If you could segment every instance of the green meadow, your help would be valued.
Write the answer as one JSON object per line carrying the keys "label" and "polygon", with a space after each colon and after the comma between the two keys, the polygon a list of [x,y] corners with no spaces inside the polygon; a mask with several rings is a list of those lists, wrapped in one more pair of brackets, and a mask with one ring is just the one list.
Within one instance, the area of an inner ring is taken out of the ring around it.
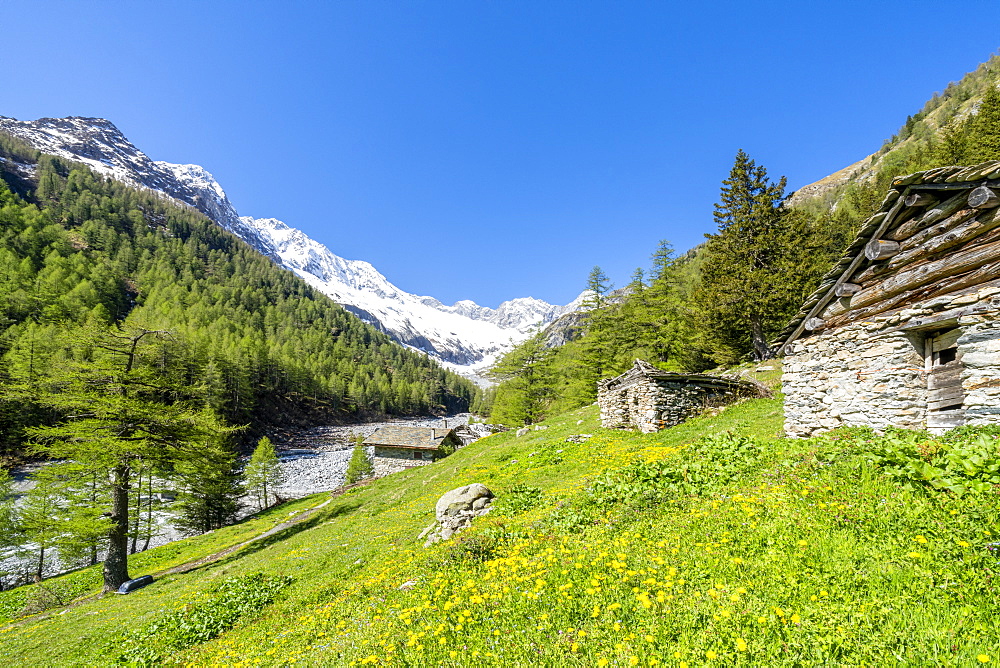
{"label": "green meadow", "polygon": [[[299,523],[186,572],[160,575],[152,585],[127,596],[97,596],[99,571],[86,569],[41,584],[68,603],[16,620],[29,602],[44,602],[37,585],[2,593],[0,609],[8,621],[0,632],[0,661],[7,665],[430,666],[976,665],[1000,661],[1000,603],[996,592],[998,513],[996,432],[969,430],[939,438],[913,433],[836,432],[808,441],[781,438],[781,398],[750,400],[653,435],[602,429],[594,406],[559,415],[519,439],[511,432],[482,439],[438,463],[389,476],[335,497],[315,495],[214,533],[165,546],[132,558],[132,576],[163,571],[236,545],[305,509],[330,501]],[[435,500],[447,490],[474,482],[485,483],[497,496],[493,511],[456,538],[425,549],[416,535],[433,521]],[[584,444],[565,441],[574,434],[593,434]]]}

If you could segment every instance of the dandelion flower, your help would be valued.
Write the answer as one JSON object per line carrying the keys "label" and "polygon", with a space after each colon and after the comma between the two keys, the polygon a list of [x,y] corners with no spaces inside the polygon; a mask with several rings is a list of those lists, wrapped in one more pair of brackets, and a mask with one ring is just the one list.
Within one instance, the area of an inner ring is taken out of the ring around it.
{"label": "dandelion flower", "polygon": [[747,651],[747,645],[746,641],[742,638],[737,638],[736,642],[736,646],[738,651],[743,652]]}
{"label": "dandelion flower", "polygon": [[714,650],[710,650],[706,652],[706,658],[709,660],[714,660],[716,659],[718,655],[717,654]]}
{"label": "dandelion flower", "polygon": [[990,661],[990,657],[988,655],[982,654],[977,655],[977,660],[981,663],[986,663]]}

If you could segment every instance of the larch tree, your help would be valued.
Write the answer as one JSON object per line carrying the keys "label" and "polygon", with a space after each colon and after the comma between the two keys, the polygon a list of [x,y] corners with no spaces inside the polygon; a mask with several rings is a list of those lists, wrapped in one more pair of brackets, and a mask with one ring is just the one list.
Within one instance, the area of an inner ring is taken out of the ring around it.
{"label": "larch tree", "polygon": [[504,354],[486,375],[499,382],[492,406],[491,420],[511,426],[532,424],[542,419],[544,411],[553,389],[549,364],[555,351],[546,348],[544,337],[540,334],[536,334]]}
{"label": "larch tree", "polygon": [[274,495],[275,489],[283,481],[283,477],[279,461],[272,441],[266,436],[260,439],[247,465],[244,473],[245,485],[248,491],[257,495],[260,509],[268,508],[269,503],[269,495]]}
{"label": "larch tree", "polygon": [[76,342],[60,372],[51,375],[38,399],[64,416],[57,423],[32,429],[39,453],[58,461],[49,468],[57,475],[67,465],[66,476],[99,474],[110,511],[107,532],[107,552],[103,568],[104,590],[116,590],[128,577],[129,493],[137,469],[169,471],[184,463],[210,459],[218,452],[224,431],[210,411],[196,409],[184,400],[182,388],[167,384],[156,366],[165,353],[156,344],[166,344],[167,332],[135,327],[94,329]]}

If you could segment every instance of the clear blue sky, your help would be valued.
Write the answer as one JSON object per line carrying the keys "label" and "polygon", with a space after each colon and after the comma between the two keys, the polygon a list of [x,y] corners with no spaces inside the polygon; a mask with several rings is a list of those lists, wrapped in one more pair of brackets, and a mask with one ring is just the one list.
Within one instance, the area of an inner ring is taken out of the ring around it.
{"label": "clear blue sky", "polygon": [[368,260],[402,289],[452,302],[467,297],[490,307],[505,299],[529,295],[561,304],[580,292],[591,267],[598,264],[621,286],[663,238],[685,251],[713,230],[712,203],[739,147],[777,176],[786,175],[793,190],[874,152],[928,98],[1000,48],[1000,4],[994,1],[740,2],[434,1],[284,2],[96,2],[0,0],[0,114],[21,119],[75,115],[108,117],[151,159],[201,164],[217,177],[242,215],[281,218],[347,258]]}

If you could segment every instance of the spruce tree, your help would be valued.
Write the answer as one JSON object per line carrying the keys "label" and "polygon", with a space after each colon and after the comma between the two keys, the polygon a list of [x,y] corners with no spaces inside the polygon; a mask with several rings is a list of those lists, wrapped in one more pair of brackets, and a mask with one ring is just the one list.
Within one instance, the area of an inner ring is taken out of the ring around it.
{"label": "spruce tree", "polygon": [[771,357],[768,338],[780,329],[791,310],[787,275],[782,271],[792,243],[780,205],[784,199],[785,177],[772,183],[764,166],[758,166],[744,151],[739,150],[729,175],[722,183],[720,202],[715,205],[714,219],[718,226],[718,234],[706,234],[705,258],[698,295],[698,304],[704,328],[713,348],[712,355],[720,363],[731,363],[748,354],[758,361]]}

